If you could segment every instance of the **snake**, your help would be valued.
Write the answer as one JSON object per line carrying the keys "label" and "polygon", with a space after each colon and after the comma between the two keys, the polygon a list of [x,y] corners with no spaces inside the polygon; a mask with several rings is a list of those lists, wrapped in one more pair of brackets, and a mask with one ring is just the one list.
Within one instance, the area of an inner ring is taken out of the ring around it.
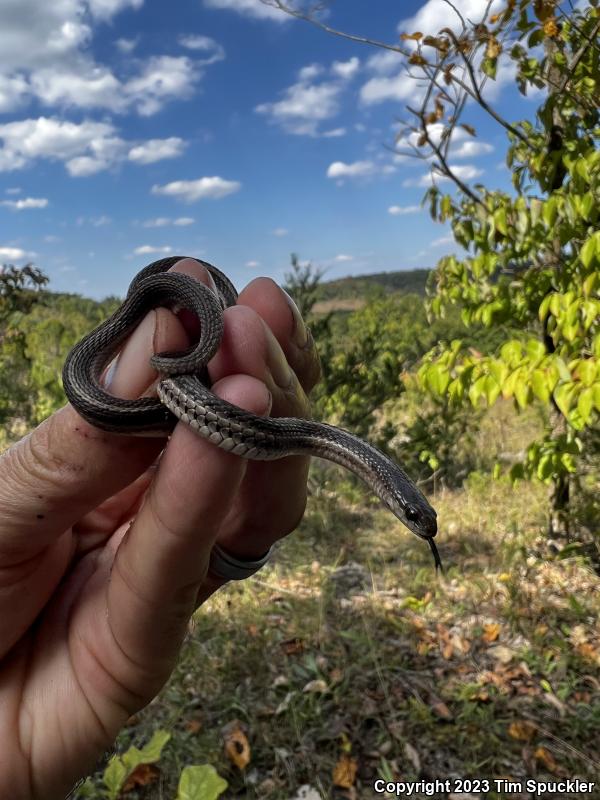
{"label": "snake", "polygon": [[[437,532],[437,514],[420,490],[402,468],[376,447],[344,429],[312,419],[285,417],[261,417],[225,401],[212,392],[208,364],[219,348],[224,330],[224,311],[237,303],[238,293],[229,278],[215,266],[199,259],[193,259],[203,265],[214,281],[216,293],[205,284],[186,274],[167,271],[184,256],[173,256],[152,262],[134,277],[122,305],[106,320],[79,341],[69,352],[63,367],[63,384],[66,396],[79,415],[95,427],[111,433],[142,436],[168,436],[178,421],[183,421],[199,435],[225,451],[250,460],[268,461],[295,455],[316,457],[333,462],[351,471],[364,482],[405,527],[429,544],[437,569],[441,563],[434,539]],[[160,306],[177,312],[188,308],[200,321],[199,340],[186,350],[155,353],[150,360],[151,367],[158,373],[157,396],[123,400],[110,394],[102,387],[102,375],[127,338],[148,312]]]}

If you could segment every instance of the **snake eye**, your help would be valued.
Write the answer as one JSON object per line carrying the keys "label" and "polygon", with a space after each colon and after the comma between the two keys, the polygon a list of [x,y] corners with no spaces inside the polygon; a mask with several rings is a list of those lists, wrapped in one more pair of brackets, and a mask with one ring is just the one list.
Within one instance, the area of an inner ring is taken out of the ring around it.
{"label": "snake eye", "polygon": [[416,522],[419,518],[419,512],[415,508],[411,506],[407,506],[404,513],[407,520],[411,522]]}

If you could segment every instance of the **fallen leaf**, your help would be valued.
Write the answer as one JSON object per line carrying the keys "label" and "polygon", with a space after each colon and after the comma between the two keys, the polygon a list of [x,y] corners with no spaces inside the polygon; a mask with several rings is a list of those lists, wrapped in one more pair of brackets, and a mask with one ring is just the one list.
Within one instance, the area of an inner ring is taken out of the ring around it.
{"label": "fallen leaf", "polygon": [[259,629],[257,625],[253,623],[247,626],[247,631],[249,635],[253,637],[257,637],[259,634]]}
{"label": "fallen leaf", "polygon": [[234,720],[223,729],[225,752],[230,761],[240,770],[243,771],[250,761],[250,748],[248,740],[238,720]]}
{"label": "fallen leaf", "polygon": [[447,720],[452,720],[453,716],[449,708],[443,701],[440,700],[433,703],[431,707],[433,711],[440,719]]}
{"label": "fallen leaf", "polygon": [[358,765],[357,760],[346,754],[342,754],[333,771],[333,782],[335,786],[348,789],[352,787],[355,781]]}
{"label": "fallen leaf", "polygon": [[592,644],[588,642],[584,642],[577,645],[576,648],[577,653],[583,658],[587,660],[595,662],[600,664],[600,654]]}
{"label": "fallen leaf", "polygon": [[421,769],[421,764],[420,757],[418,752],[410,743],[406,742],[404,746],[404,751],[405,755],[412,765],[416,773],[420,773]]}
{"label": "fallen leaf", "polygon": [[449,660],[453,656],[454,648],[451,642],[448,642],[443,645],[442,650],[442,655],[445,660]]}
{"label": "fallen leaf", "polygon": [[320,679],[316,679],[309,682],[304,686],[302,691],[305,693],[323,693],[328,692],[329,688],[324,680]]}
{"label": "fallen leaf", "polygon": [[157,781],[160,775],[160,770],[155,764],[142,764],[135,767],[128,777],[121,790],[122,793],[130,792],[136,788],[146,786]]}
{"label": "fallen leaf", "polygon": [[550,772],[555,773],[559,768],[559,766],[550,752],[543,746],[539,746],[534,752],[534,756],[536,760],[544,764],[544,765]]}
{"label": "fallen leaf", "polygon": [[500,634],[502,626],[497,623],[492,623],[484,625],[484,631],[482,635],[482,639],[487,643],[493,642],[497,640]]}
{"label": "fallen leaf", "polygon": [[275,715],[279,715],[285,712],[289,707],[292,700],[296,693],[295,690],[287,693],[285,697],[277,707],[275,711]]}
{"label": "fallen leaf", "polygon": [[338,668],[331,669],[329,676],[331,685],[336,685],[340,683],[344,677],[344,671]]}
{"label": "fallen leaf", "polygon": [[186,721],[184,727],[189,733],[196,734],[202,729],[202,722],[198,719],[191,719]]}
{"label": "fallen leaf", "polygon": [[305,648],[304,642],[298,637],[294,637],[294,638],[286,640],[280,643],[283,650],[286,655],[290,655],[297,654],[303,651]]}
{"label": "fallen leaf", "polygon": [[511,738],[521,741],[531,741],[534,737],[538,727],[533,723],[527,720],[523,720],[521,721],[515,721],[508,726],[508,733]]}
{"label": "fallen leaf", "polygon": [[487,652],[496,660],[503,664],[508,664],[516,655],[515,651],[503,645],[495,645],[497,646],[490,647]]}

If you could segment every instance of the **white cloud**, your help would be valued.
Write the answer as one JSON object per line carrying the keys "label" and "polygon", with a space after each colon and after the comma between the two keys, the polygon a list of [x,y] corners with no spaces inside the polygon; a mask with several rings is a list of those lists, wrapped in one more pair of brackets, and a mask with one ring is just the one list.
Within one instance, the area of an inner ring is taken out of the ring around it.
{"label": "white cloud", "polygon": [[344,254],[339,254],[335,256],[334,261],[340,263],[348,262],[354,260],[354,257],[352,255]]}
{"label": "white cloud", "polygon": [[115,41],[115,45],[120,52],[127,54],[131,53],[136,47],[138,43],[138,38],[130,39],[124,38],[120,38]]}
{"label": "white cloud", "polygon": [[186,202],[193,202],[202,199],[218,199],[239,191],[242,183],[235,181],[229,181],[217,176],[205,177],[194,180],[184,180],[174,181],[162,186],[154,185],[152,189],[152,194],[171,196]]}
{"label": "white cloud", "polygon": [[73,106],[81,108],[105,108],[115,111],[125,111],[126,103],[120,82],[107,68],[81,63],[79,73],[71,68],[62,69],[46,68],[33,73],[30,84],[32,93],[45,104],[50,106],[54,105]]}
{"label": "white cloud", "polygon": [[144,116],[148,116],[158,112],[169,98],[187,99],[192,95],[196,84],[201,74],[192,60],[186,56],[177,57],[169,56],[156,56],[149,59],[139,76],[128,81],[125,86],[125,94],[136,107],[139,113]]}
{"label": "white cloud", "polygon": [[403,206],[393,205],[388,208],[388,212],[390,215],[397,216],[406,215],[420,212],[422,210],[420,206],[416,205],[407,206],[401,207]]}
{"label": "white cloud", "polygon": [[[428,187],[435,183],[448,182],[451,179],[434,170],[423,175],[416,179],[408,179],[404,181],[402,185],[408,187]],[[450,165],[450,169],[460,180],[467,181],[473,180],[483,174],[483,170],[472,165]]]}
{"label": "white cloud", "polygon": [[328,178],[351,178],[368,176],[374,174],[377,170],[375,163],[371,161],[357,161],[349,164],[339,161],[331,163],[326,172]]}
{"label": "white cloud", "polygon": [[401,101],[409,99],[414,103],[418,103],[423,90],[415,79],[410,77],[407,72],[403,71],[397,75],[374,77],[367,81],[361,88],[359,93],[360,101],[366,105],[371,105],[385,101]]}
{"label": "white cloud", "polygon": [[[373,77],[362,86],[360,92],[360,99],[363,104],[370,105],[387,101],[404,101],[409,100],[414,104],[418,104],[423,95],[424,89],[423,82],[410,77],[405,67],[406,61],[400,53],[394,51],[378,52],[367,60],[367,68],[376,73],[377,77]],[[489,5],[489,13],[493,14],[502,6],[502,0],[492,0],[491,4],[486,0],[457,0],[451,5],[443,0],[427,0],[414,16],[402,20],[397,27],[398,33],[411,33],[417,31],[432,35],[447,27],[458,33],[462,26],[460,18],[453,9],[453,5],[464,17],[474,21],[480,21]],[[485,89],[495,95],[499,90],[499,86],[507,81],[509,77],[499,74],[497,82],[489,81]],[[405,43],[408,48],[411,43]]]}
{"label": "white cloud", "polygon": [[172,247],[168,246],[161,246],[143,245],[135,248],[134,253],[135,255],[158,254],[167,254],[172,252]]}
{"label": "white cloud", "polygon": [[133,8],[135,11],[142,7],[144,0],[88,0],[89,9],[94,16],[100,19],[105,20],[109,19],[125,8]]}
{"label": "white cloud", "polygon": [[472,158],[492,152],[494,150],[493,146],[487,143],[475,141],[464,141],[458,148],[451,147],[450,151],[452,158]]}
{"label": "white cloud", "polygon": [[353,57],[345,62],[334,61],[331,67],[332,73],[338,77],[345,79],[350,79],[356,74],[360,66],[360,61],[358,57]]}
{"label": "white cloud", "polygon": [[272,103],[264,103],[255,107],[256,112],[268,116],[272,122],[279,123],[289,133],[300,135],[316,136],[319,123],[336,115],[339,110],[339,98],[342,88],[340,84],[328,82],[317,85],[310,84],[302,81],[289,87],[282,92],[282,99]]}
{"label": "white cloud", "polygon": [[369,57],[366,63],[368,69],[379,74],[388,74],[397,70],[403,62],[403,57],[399,52],[387,50],[383,50]]}
{"label": "white cloud", "polygon": [[8,112],[18,107],[25,101],[29,88],[27,82],[23,76],[19,74],[8,76],[0,74],[0,112]]}
{"label": "white cloud", "polygon": [[301,68],[298,72],[298,80],[302,82],[310,82],[315,78],[319,76],[324,72],[324,68],[319,63],[314,63]]}
{"label": "white cloud", "polygon": [[[89,46],[93,33],[92,23],[105,22],[124,9],[141,9],[144,0],[55,0],[46,3],[39,0],[3,0],[10,7],[3,11],[0,29],[0,112],[12,111],[35,99],[48,106],[76,107],[84,109],[101,108],[120,113],[134,109],[144,115],[155,113],[170,100],[190,97],[202,75],[200,67],[225,57],[222,48],[207,37],[197,37],[196,42],[207,50],[207,58],[192,60],[186,57],[152,56],[146,62],[129,60],[120,66],[125,74],[116,74],[111,66],[95,63]],[[119,38],[114,44],[124,53],[130,53],[136,45],[136,39]]]}
{"label": "white cloud", "polygon": [[209,8],[231,10],[241,14],[259,19],[267,19],[282,23],[290,19],[288,15],[276,9],[257,0],[204,0],[204,5]]}
{"label": "white cloud", "polygon": [[183,141],[175,137],[164,140],[151,140],[132,146],[118,136],[113,125],[107,122],[96,122],[88,120],[78,123],[52,118],[40,117],[36,119],[27,119],[0,125],[0,172],[24,168],[39,159],[63,161],[70,175],[77,177],[88,176],[109,168],[129,158],[136,163],[144,164],[179,155],[183,147]]}
{"label": "white cloud", "polygon": [[134,147],[128,152],[128,160],[141,164],[146,164],[153,163],[160,160],[177,157],[183,154],[186,144],[183,139],[176,137],[170,137],[166,139],[152,139]]}
{"label": "white cloud", "polygon": [[[459,33],[462,29],[462,23],[460,18],[451,6],[443,0],[428,0],[420,8],[415,15],[400,22],[397,28],[399,33],[420,31],[426,34],[435,34],[445,27],[451,28],[454,32]],[[499,11],[503,4],[503,0],[494,0],[490,3],[486,0],[453,0],[453,5],[465,18],[475,22],[481,21],[488,6],[490,15]]]}
{"label": "white cloud", "polygon": [[245,266],[252,269],[260,266],[260,262],[259,262],[255,260],[250,260],[245,263]]}
{"label": "white cloud", "polygon": [[330,130],[324,131],[321,135],[325,138],[333,138],[340,137],[346,135],[346,128],[342,127],[338,127],[340,128],[335,128]]}
{"label": "white cloud", "polygon": [[188,226],[194,224],[195,220],[190,217],[182,217],[174,219],[167,217],[161,217],[153,219],[147,220],[142,223],[142,227],[149,228],[154,228],[170,226],[172,225],[177,226]]}
{"label": "white cloud", "polygon": [[18,261],[28,259],[34,256],[36,254],[29,252],[25,251],[19,248],[11,247],[0,247],[0,260],[5,259],[9,261]]}
{"label": "white cloud", "polygon": [[7,194],[12,195],[20,194],[22,190],[20,187],[10,187],[5,190],[6,195]]}
{"label": "white cloud", "polygon": [[431,242],[431,247],[436,247],[443,246],[454,243],[454,239],[451,235],[442,237],[436,239]]}
{"label": "white cloud", "polygon": [[284,237],[288,235],[289,231],[288,229],[281,227],[277,228],[276,228],[271,231],[272,235],[278,237]]}
{"label": "white cloud", "polygon": [[28,209],[38,209],[47,207],[49,201],[45,198],[24,198],[14,201],[10,200],[0,201],[0,205],[2,205],[18,211]]}
{"label": "white cloud", "polygon": [[179,43],[186,48],[195,51],[207,52],[207,58],[197,61],[202,65],[206,65],[218,62],[225,58],[225,51],[223,47],[209,36],[190,34],[180,36]]}

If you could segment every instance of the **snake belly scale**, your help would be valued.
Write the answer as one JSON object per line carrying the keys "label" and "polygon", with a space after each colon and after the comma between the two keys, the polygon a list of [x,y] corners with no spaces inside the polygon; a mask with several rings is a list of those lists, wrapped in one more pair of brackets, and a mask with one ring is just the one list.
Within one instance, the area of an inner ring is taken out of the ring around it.
{"label": "snake belly scale", "polygon": [[[296,454],[324,458],[348,468],[364,481],[405,526],[429,543],[438,564],[439,560],[433,539],[437,531],[436,512],[405,472],[378,449],[343,429],[308,419],[259,417],[220,399],[211,391],[207,365],[218,349],[223,333],[223,310],[237,302],[237,292],[227,277],[213,265],[197,259],[211,274],[217,289],[217,295],[204,284],[182,273],[167,272],[182,256],[155,261],[139,273],[131,283],[124,303],[111,317],[82,339],[69,353],[63,369],[63,384],[67,397],[78,413],[94,426],[113,433],[128,435],[169,435],[179,418],[200,435],[228,452],[253,460],[273,460]],[[197,315],[201,328],[199,341],[185,351],[154,354],[150,363],[160,376],[157,388],[158,399],[151,397],[127,400],[112,396],[101,387],[101,376],[106,366],[116,355],[125,340],[148,312],[159,305],[178,310],[185,308]]]}

